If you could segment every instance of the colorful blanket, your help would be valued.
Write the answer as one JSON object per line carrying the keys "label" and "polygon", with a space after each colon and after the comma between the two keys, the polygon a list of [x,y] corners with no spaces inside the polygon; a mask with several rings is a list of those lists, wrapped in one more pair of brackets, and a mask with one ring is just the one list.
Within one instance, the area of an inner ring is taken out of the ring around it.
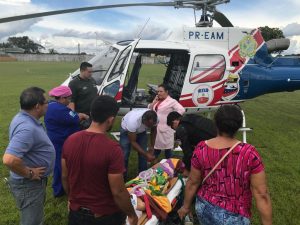
{"label": "colorful blanket", "polygon": [[131,180],[126,183],[127,188],[131,196],[132,203],[134,207],[139,218],[139,224],[143,224],[152,225],[157,224],[159,220],[165,220],[167,216],[172,210],[176,203],[176,198],[184,187],[185,182],[182,178],[180,173],[184,167],[183,163],[178,159],[173,158],[169,159],[164,159],[159,162],[149,169],[140,173],[137,177]]}

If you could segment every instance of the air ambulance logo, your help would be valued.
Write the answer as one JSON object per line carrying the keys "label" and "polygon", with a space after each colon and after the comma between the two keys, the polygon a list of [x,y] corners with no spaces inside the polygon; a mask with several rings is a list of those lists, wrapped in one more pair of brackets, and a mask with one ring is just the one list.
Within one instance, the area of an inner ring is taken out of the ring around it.
{"label": "air ambulance logo", "polygon": [[210,104],[210,103],[213,99],[214,94],[213,90],[210,86],[206,85],[200,85],[194,90],[193,97],[193,101],[196,106],[206,105]]}
{"label": "air ambulance logo", "polygon": [[246,35],[239,43],[239,52],[240,56],[245,58],[246,57],[250,57],[250,58],[254,56],[256,52],[257,47],[257,43],[254,38],[250,35]]}
{"label": "air ambulance logo", "polygon": [[232,99],[238,94],[239,90],[239,76],[236,74],[229,74],[227,81],[225,84],[225,86],[223,94],[222,99],[226,101],[226,100],[230,100]]}

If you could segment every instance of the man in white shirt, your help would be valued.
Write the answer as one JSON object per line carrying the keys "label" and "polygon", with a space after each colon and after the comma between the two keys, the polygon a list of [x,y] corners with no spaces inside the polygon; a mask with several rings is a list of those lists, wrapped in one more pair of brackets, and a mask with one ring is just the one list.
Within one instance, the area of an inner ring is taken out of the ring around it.
{"label": "man in white shirt", "polygon": [[[146,109],[134,109],[128,113],[122,118],[120,134],[120,144],[123,150],[124,154],[126,171],[124,175],[126,180],[127,176],[128,166],[128,162],[130,154],[131,146],[138,152],[138,171],[140,172],[147,169],[147,161],[152,162],[155,158],[154,154],[153,156],[154,147],[156,132],[156,126],[158,121],[156,112],[152,110]],[[151,129],[150,135],[151,139],[150,141],[150,145],[147,152],[147,142],[148,144],[147,135],[147,129]]]}

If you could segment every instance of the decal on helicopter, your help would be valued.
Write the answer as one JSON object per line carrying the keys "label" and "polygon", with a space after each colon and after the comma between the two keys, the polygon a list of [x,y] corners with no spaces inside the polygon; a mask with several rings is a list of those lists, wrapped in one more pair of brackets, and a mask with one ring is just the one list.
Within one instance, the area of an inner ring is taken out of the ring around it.
{"label": "decal on helicopter", "polygon": [[239,75],[235,74],[229,74],[227,81],[225,84],[224,90],[223,94],[222,99],[226,101],[226,100],[228,101],[232,99],[236,96],[239,91]]}
{"label": "decal on helicopter", "polygon": [[239,82],[240,78],[239,73],[245,66],[248,62],[250,58],[255,56],[256,52],[261,48],[264,43],[263,37],[258,29],[256,29],[251,32],[251,35],[247,34],[239,43],[239,44],[229,51],[230,61],[231,63],[235,62],[239,62],[239,65],[232,70],[229,75],[227,81],[224,86],[224,90],[222,98],[223,101],[229,101],[235,98],[239,92],[240,90]]}
{"label": "decal on helicopter", "polygon": [[194,90],[192,100],[193,98],[193,103],[198,106],[204,105],[208,105],[213,100],[214,96],[214,92],[212,88],[210,86],[202,84],[202,85],[199,86]]}

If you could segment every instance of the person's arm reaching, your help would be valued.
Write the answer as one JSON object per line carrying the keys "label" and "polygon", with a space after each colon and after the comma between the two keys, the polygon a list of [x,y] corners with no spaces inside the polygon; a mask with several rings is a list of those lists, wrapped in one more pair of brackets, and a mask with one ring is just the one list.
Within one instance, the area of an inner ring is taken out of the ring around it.
{"label": "person's arm reaching", "polygon": [[180,146],[183,152],[183,161],[185,165],[187,170],[190,171],[191,163],[191,159],[194,149],[190,143],[188,133],[184,125],[179,125],[177,129],[176,130],[176,137],[177,141],[179,139],[181,143],[180,142]]}
{"label": "person's arm reaching", "polygon": [[155,158],[155,156],[150,152],[144,151],[144,149],[138,144],[136,140],[137,138],[137,137],[136,133],[130,132],[128,132],[128,137],[131,144],[134,149],[135,150],[140,154],[146,158],[148,162],[149,160],[150,162],[154,160]]}
{"label": "person's arm reaching", "polygon": [[70,102],[68,105],[68,109],[69,108],[73,111],[75,111],[75,106],[74,102]]}
{"label": "person's arm reaching", "polygon": [[68,106],[71,110],[75,111],[75,104],[77,97],[77,93],[76,86],[75,82],[77,82],[73,80],[68,84],[70,85],[68,85],[72,92],[71,101]]}
{"label": "person's arm reaching", "polygon": [[123,174],[108,174],[108,179],[111,191],[115,202],[120,209],[128,216],[128,220],[130,225],[136,225],[138,221],[138,218],[135,212],[131,203],[129,194],[126,188],[125,187],[124,181]]}
{"label": "person's arm reaching", "polygon": [[191,169],[191,171],[188,178],[185,189],[185,193],[183,206],[178,210],[178,214],[181,219],[183,219],[191,210],[191,206],[196,193],[201,183],[202,179],[201,175],[201,171],[196,169],[192,166]]}
{"label": "person's arm reaching", "polygon": [[154,149],[155,141],[157,132],[157,128],[156,126],[151,128],[150,137],[150,142],[149,151],[152,155],[154,151]]}
{"label": "person's arm reaching", "polygon": [[261,172],[256,174],[252,174],[251,177],[251,190],[256,202],[256,206],[259,212],[261,219],[263,225],[271,225],[272,223],[272,210],[271,199],[268,190],[266,180],[266,175],[264,171]]}
{"label": "person's arm reaching", "polygon": [[88,120],[89,118],[89,116],[83,113],[78,113],[79,118],[80,122],[82,120]]}

